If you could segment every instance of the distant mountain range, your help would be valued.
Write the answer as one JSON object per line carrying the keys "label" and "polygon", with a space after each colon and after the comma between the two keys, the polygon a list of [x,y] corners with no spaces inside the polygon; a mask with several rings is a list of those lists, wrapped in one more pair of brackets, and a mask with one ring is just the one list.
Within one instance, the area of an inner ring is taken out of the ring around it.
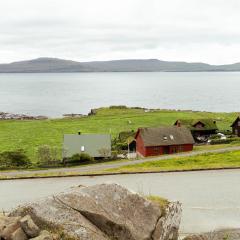
{"label": "distant mountain range", "polygon": [[121,60],[103,61],[81,62],[60,59],[54,58],[40,58],[26,61],[15,62],[7,64],[0,64],[0,73],[45,73],[55,72],[59,73],[64,72],[192,72],[225,71],[240,71],[240,63],[231,64],[225,65],[213,65],[202,63],[175,62],[166,61],[162,61],[157,59],[137,59]]}

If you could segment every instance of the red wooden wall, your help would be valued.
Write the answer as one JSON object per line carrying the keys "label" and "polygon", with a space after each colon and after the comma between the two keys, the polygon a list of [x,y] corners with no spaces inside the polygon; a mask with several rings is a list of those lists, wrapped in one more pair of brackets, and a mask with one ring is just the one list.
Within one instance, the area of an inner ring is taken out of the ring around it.
{"label": "red wooden wall", "polygon": [[142,139],[139,133],[136,138],[136,152],[140,155],[144,157],[150,156],[154,156],[166,154],[171,154],[179,152],[183,152],[192,151],[193,149],[193,144],[174,145],[168,146],[155,146],[145,147]]}

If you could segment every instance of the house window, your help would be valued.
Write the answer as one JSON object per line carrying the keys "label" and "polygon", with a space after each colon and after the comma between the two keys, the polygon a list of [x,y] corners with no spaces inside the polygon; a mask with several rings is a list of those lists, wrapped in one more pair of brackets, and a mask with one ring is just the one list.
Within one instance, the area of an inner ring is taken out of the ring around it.
{"label": "house window", "polygon": [[170,135],[170,139],[173,140],[174,140],[174,136],[172,135]]}
{"label": "house window", "polygon": [[85,146],[81,146],[81,152],[84,152],[85,150]]}
{"label": "house window", "polygon": [[203,128],[203,124],[202,123],[198,123],[196,126],[196,128]]}
{"label": "house window", "polygon": [[166,140],[164,141],[168,140],[167,136],[163,136],[163,140]]}
{"label": "house window", "polygon": [[240,126],[240,121],[238,121],[238,126]]}
{"label": "house window", "polygon": [[178,152],[182,152],[183,150],[183,146],[179,146],[178,148]]}

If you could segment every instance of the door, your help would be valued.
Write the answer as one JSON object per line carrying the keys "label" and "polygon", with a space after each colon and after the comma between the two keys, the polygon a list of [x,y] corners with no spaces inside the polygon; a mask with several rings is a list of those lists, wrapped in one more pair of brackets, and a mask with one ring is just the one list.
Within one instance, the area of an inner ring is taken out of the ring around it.
{"label": "door", "polygon": [[168,146],[164,146],[163,149],[163,154],[169,154],[169,147]]}

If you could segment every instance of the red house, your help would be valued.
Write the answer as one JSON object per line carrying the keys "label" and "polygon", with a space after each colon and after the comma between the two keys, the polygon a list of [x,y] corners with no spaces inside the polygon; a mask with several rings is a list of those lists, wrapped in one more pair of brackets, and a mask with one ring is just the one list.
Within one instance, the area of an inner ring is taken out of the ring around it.
{"label": "red house", "polygon": [[136,150],[137,154],[143,157],[151,156],[155,156],[165,154],[171,154],[181,152],[192,151],[193,149],[194,140],[191,133],[187,128],[183,127],[172,126],[170,127],[148,128],[142,128],[138,129],[135,137],[136,141]]}

